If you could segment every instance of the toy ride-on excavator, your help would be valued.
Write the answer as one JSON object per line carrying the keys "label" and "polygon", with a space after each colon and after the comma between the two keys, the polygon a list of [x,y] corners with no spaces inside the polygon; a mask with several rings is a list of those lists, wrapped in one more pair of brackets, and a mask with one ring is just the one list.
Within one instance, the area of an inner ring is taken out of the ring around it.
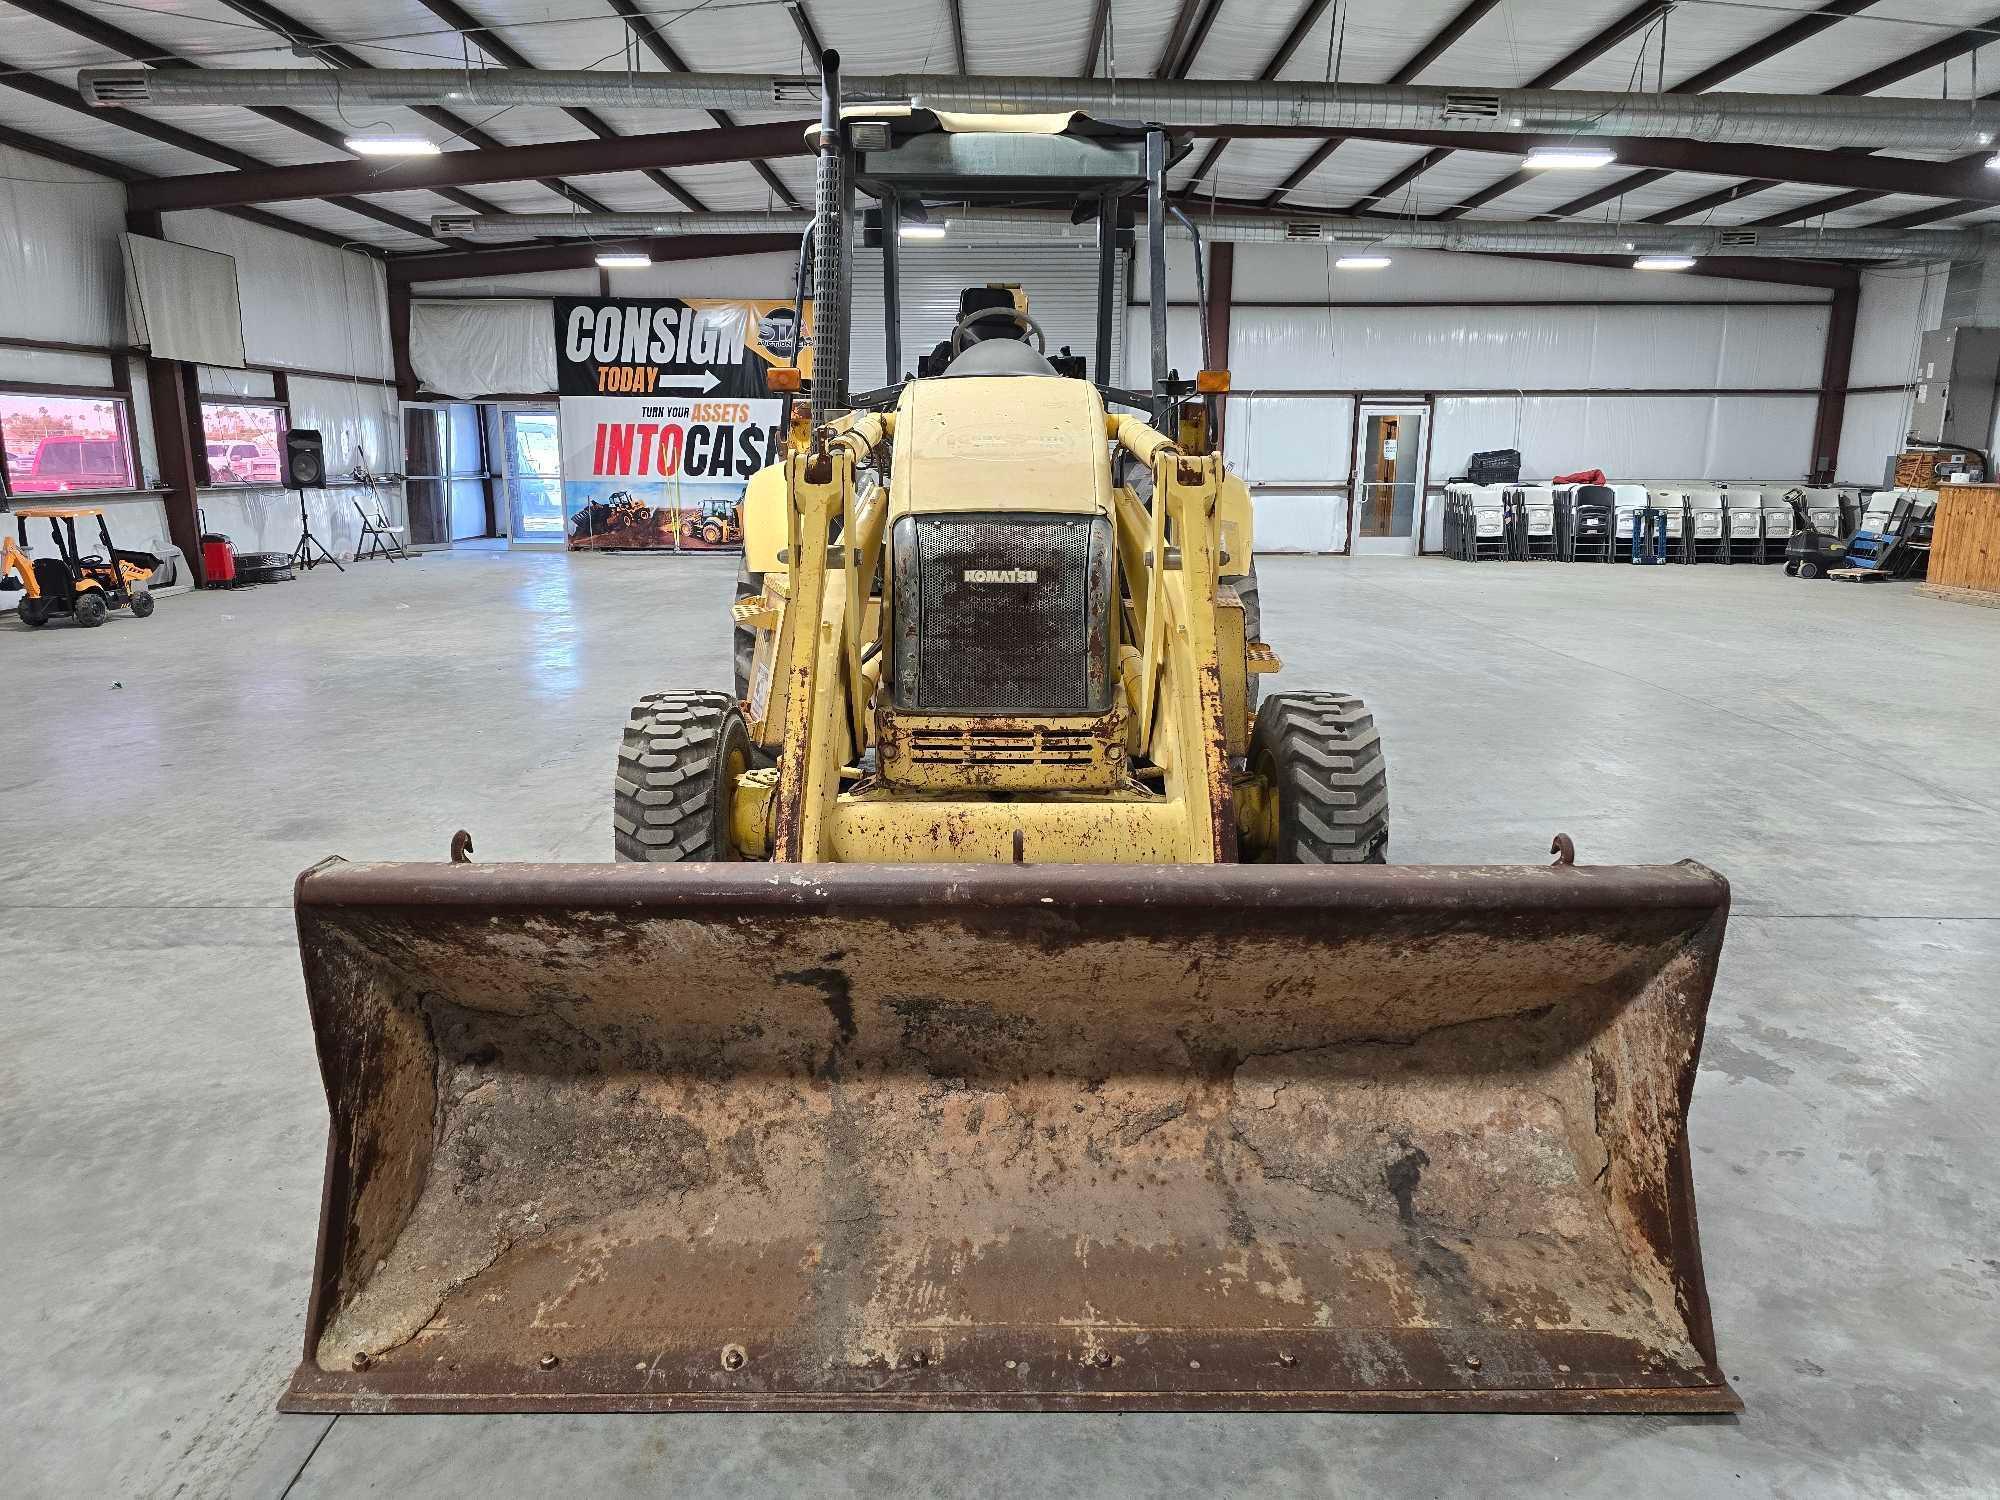
{"label": "toy ride-on excavator", "polygon": [[[1371,1409],[1723,1413],[1740,1405],[1718,1370],[1696,1235],[1686,1117],[1729,899],[1725,880],[1699,865],[1603,867],[1557,866],[1390,866],[1383,742],[1368,707],[1342,691],[1252,691],[1278,663],[1244,609],[1253,535],[1247,492],[1205,440],[1219,371],[1184,389],[1166,373],[1166,297],[1153,298],[1149,388],[1112,380],[1119,247],[1136,235],[1165,286],[1167,168],[1186,146],[1160,129],[1075,118],[971,120],[881,105],[842,113],[832,58],[822,75],[811,388],[781,462],[757,475],[746,503],[746,684],[649,694],[626,725],[612,796],[617,864],[320,864],[298,880],[297,920],[332,1129],[305,1354],[283,1406],[300,1411],[815,1409]],[[897,224],[905,209],[1058,198],[1099,225],[1095,357],[1068,374],[1042,353],[1031,307],[974,296],[936,375],[900,379]],[[882,203],[888,387],[847,390],[849,255],[856,188]]]}
{"label": "toy ride-on excavator", "polygon": [[[101,507],[28,505],[11,508],[16,524],[16,537],[0,536],[0,590],[22,593],[15,610],[24,624],[39,628],[55,618],[66,617],[87,628],[104,624],[112,609],[126,608],[138,620],[151,616],[157,603],[145,585],[162,564],[154,554],[115,548]],[[31,558],[27,553],[30,520],[47,520],[56,556]],[[84,554],[79,544],[75,523],[95,519],[102,553]]]}

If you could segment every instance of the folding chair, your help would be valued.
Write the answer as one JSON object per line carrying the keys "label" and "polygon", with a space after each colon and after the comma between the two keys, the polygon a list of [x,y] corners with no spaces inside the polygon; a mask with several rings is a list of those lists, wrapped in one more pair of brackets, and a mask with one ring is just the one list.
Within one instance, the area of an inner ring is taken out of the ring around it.
{"label": "folding chair", "polygon": [[1508,491],[1502,486],[1480,486],[1464,500],[1465,522],[1462,543],[1467,560],[1506,560],[1512,553],[1512,508],[1508,501]]}
{"label": "folding chair", "polygon": [[1725,560],[1732,563],[1761,563],[1764,559],[1764,495],[1760,488],[1728,486],[1722,492],[1724,518]]}
{"label": "folding chair", "polygon": [[1727,533],[1724,491],[1712,485],[1696,484],[1687,487],[1684,492],[1687,515],[1687,540],[1690,560],[1694,562],[1728,562],[1730,545]]}
{"label": "folding chair", "polygon": [[405,528],[390,524],[379,505],[372,517],[357,498],[353,502],[361,521],[361,535],[357,542],[354,561],[380,556],[392,560],[407,559],[409,554],[401,539]]}
{"label": "folding chair", "polygon": [[1509,490],[1509,496],[1514,505],[1517,519],[1517,545],[1516,556],[1524,560],[1557,560],[1559,555],[1556,501],[1553,489],[1545,485],[1529,485]]}
{"label": "folding chair", "polygon": [[1614,491],[1608,485],[1579,485],[1572,492],[1565,561],[1611,562],[1615,560],[1614,536],[1616,499]]}
{"label": "folding chair", "polygon": [[1665,531],[1668,562],[1687,563],[1692,561],[1687,542],[1687,505],[1685,487],[1677,484],[1661,484],[1648,487],[1648,507],[1662,511],[1665,517]]}
{"label": "folding chair", "polygon": [[1637,515],[1640,511],[1650,508],[1650,497],[1646,485],[1631,483],[1615,483],[1609,486],[1613,493],[1613,511],[1614,521],[1613,554],[1615,560],[1624,561],[1637,555],[1633,548]]}

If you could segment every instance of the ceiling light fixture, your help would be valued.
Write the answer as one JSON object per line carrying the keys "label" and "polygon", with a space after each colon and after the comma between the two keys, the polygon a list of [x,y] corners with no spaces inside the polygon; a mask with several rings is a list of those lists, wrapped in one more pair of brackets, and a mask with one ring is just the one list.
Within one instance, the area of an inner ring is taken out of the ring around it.
{"label": "ceiling light fixture", "polygon": [[1690,255],[1642,255],[1633,262],[1633,269],[1643,271],[1683,271],[1693,268],[1696,264],[1696,258]]}
{"label": "ceiling light fixture", "polygon": [[1527,154],[1524,165],[1527,170],[1594,170],[1614,164],[1617,158],[1614,152],[1601,148],[1534,148]]}
{"label": "ceiling light fixture", "polygon": [[905,223],[899,227],[900,238],[911,240],[944,240],[947,236],[947,229],[944,225],[921,223]]}
{"label": "ceiling light fixture", "polygon": [[1336,259],[1334,268],[1344,270],[1377,270],[1389,267],[1393,263],[1390,256],[1379,254],[1355,254],[1342,256]]}
{"label": "ceiling light fixture", "polygon": [[606,269],[634,269],[647,267],[652,264],[651,256],[642,252],[607,252],[595,255],[595,263],[598,267]]}
{"label": "ceiling light fixture", "polygon": [[357,155],[373,157],[412,157],[438,155],[443,148],[423,136],[397,135],[377,135],[373,136],[350,136],[343,139],[344,147]]}

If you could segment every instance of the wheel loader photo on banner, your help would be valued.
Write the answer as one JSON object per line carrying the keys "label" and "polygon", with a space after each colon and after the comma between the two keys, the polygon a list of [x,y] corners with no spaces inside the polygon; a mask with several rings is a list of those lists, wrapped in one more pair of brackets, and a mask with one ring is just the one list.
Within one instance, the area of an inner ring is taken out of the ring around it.
{"label": "wheel loader photo on banner", "polygon": [[[299,877],[296,915],[332,1130],[304,1357],[282,1406],[302,1412],[1158,1409],[1725,1413],[1741,1407],[1718,1366],[1696,1231],[1686,1119],[1730,895],[1701,864],[1583,867],[1562,837],[1554,866],[1393,866],[1385,745],[1368,706],[1335,688],[1272,687],[1279,660],[1258,627],[1250,497],[1212,445],[1225,371],[1184,384],[1166,370],[1166,173],[1188,144],[1158,128],[1067,117],[968,118],[873,105],[842,113],[833,56],[824,62],[817,201],[797,289],[814,293],[814,377],[789,414],[780,459],[754,476],[744,505],[737,683],[666,684],[631,710],[611,787],[615,864],[479,865],[325,863]],[[902,378],[896,231],[903,213],[1055,194],[1098,223],[1098,334],[1088,363],[1046,353],[1030,295],[973,286],[921,378]],[[881,204],[889,385],[846,390],[856,190]],[[1120,236],[1144,245],[1153,296],[1149,389],[1112,381]]]}

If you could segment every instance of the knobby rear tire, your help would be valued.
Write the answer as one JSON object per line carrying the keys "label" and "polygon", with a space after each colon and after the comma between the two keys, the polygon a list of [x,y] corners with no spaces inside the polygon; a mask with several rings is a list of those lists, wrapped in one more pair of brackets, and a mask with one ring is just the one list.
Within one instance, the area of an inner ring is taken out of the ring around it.
{"label": "knobby rear tire", "polygon": [[[737,700],[747,702],[756,644],[756,630],[739,624],[734,626],[734,682]],[[739,602],[762,595],[763,587],[763,573],[750,571],[746,563],[740,566],[735,588],[735,602]]]}
{"label": "knobby rear tire", "polygon": [[635,704],[622,738],[614,787],[614,854],[619,861],[669,862],[735,859],[729,838],[729,799],[736,778],[751,762],[751,739],[737,700],[720,691],[652,693]]}
{"label": "knobby rear tire", "polygon": [[1277,844],[1262,853],[1263,862],[1322,864],[1386,863],[1389,812],[1385,756],[1379,732],[1363,700],[1351,695],[1326,692],[1273,693],[1259,708],[1248,759],[1251,769],[1268,777],[1278,796]]}

